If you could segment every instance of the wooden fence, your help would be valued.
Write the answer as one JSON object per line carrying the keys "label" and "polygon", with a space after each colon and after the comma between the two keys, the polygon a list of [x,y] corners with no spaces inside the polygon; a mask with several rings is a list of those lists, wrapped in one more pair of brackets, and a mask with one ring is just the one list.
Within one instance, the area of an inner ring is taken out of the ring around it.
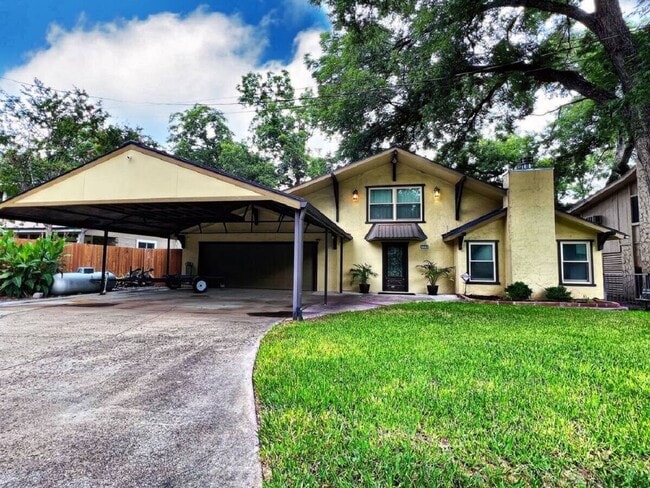
{"label": "wooden fence", "polygon": [[[107,264],[106,269],[119,277],[127,274],[131,269],[140,268],[148,269],[153,268],[153,277],[161,277],[167,273],[167,249],[147,249],[107,246]],[[64,271],[76,271],[77,267],[86,266],[94,267],[96,271],[101,270],[102,260],[102,245],[69,243],[65,245],[62,261],[65,267]],[[182,270],[182,249],[171,249],[169,253],[170,257],[170,264],[169,268],[170,274],[180,274]]]}
{"label": "wooden fence", "polygon": [[[153,268],[153,277],[161,277],[167,273],[167,249],[147,249],[107,246],[107,270],[120,277],[127,275],[131,269],[141,268],[148,269]],[[91,244],[66,243],[61,261],[65,272],[74,272],[80,267],[94,267],[96,271],[101,271],[103,246]],[[180,274],[182,270],[182,249],[170,249],[170,274]],[[26,241],[26,239],[17,239],[17,241]]]}

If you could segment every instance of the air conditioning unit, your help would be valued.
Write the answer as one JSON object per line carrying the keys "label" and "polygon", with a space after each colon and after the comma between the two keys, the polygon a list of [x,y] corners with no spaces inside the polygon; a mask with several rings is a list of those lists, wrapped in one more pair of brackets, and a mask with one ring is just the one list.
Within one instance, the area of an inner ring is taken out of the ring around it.
{"label": "air conditioning unit", "polygon": [[603,216],[601,215],[595,215],[587,217],[586,216],[586,220],[595,224],[602,225],[603,223]]}

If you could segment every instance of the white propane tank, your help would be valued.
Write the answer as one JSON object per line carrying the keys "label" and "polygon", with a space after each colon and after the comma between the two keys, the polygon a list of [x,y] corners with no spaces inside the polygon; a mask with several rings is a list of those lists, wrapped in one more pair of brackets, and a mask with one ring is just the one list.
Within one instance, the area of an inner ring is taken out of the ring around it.
{"label": "white propane tank", "polygon": [[[101,272],[95,272],[91,273],[83,272],[71,272],[69,273],[55,273],[54,280],[50,292],[53,295],[61,295],[79,293],[90,293],[95,292],[99,293],[101,290]],[[110,272],[106,272],[107,282],[107,291],[112,290],[116,282],[116,276]]]}

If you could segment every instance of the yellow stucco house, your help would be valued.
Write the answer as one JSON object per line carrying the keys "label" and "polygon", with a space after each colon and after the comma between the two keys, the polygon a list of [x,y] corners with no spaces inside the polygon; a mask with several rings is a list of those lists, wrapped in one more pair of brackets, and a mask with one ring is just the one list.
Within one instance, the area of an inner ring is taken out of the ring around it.
{"label": "yellow stucco house", "polygon": [[[625,237],[615,230],[580,219],[555,209],[554,200],[553,170],[548,168],[512,170],[505,175],[502,188],[476,180],[419,156],[399,149],[390,149],[377,155],[337,170],[331,174],[292,188],[289,193],[306,199],[351,234],[352,239],[343,252],[342,266],[345,271],[354,263],[368,262],[380,275],[371,281],[374,291],[426,293],[426,283],[415,266],[428,259],[442,266],[454,266],[456,279],[440,281],[441,293],[466,293],[480,295],[503,295],[505,286],[521,280],[533,289],[535,297],[543,297],[545,287],[564,285],[577,297],[603,298],[602,249],[605,240]],[[334,273],[338,264],[334,259],[329,273]],[[346,281],[342,289],[353,289]]]}
{"label": "yellow stucco house", "polygon": [[541,297],[546,287],[564,284],[575,297],[603,297],[602,248],[606,240],[625,237],[619,231],[555,210],[554,203],[553,174],[551,169],[512,170],[505,175],[503,187],[485,183],[395,147],[285,191],[268,188],[135,143],[127,143],[114,151],[0,204],[0,217],[104,230],[105,238],[109,232],[123,232],[178,239],[184,244],[183,262],[191,262],[202,276],[219,278],[228,287],[293,289],[294,318],[300,316],[302,290],[337,292],[356,289],[350,283],[348,270],[356,263],[369,263],[380,276],[370,280],[372,292],[405,293],[426,293],[426,283],[416,266],[426,260],[454,267],[455,279],[440,281],[440,293],[466,293],[480,295],[501,295],[508,284],[522,280],[534,290],[534,296]]}

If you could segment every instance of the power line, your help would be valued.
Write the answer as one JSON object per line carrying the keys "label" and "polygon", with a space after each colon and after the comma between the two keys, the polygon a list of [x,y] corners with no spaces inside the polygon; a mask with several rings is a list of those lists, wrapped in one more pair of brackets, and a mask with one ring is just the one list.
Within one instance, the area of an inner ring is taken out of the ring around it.
{"label": "power line", "polygon": [[[249,105],[238,101],[234,102],[218,102],[216,101],[238,99],[238,96],[212,98],[203,100],[170,102],[160,101],[127,100],[110,97],[88,94],[85,90],[81,90],[91,99],[108,102],[138,105],[178,107],[186,106],[190,107],[198,104],[216,107],[236,106],[245,107]],[[519,60],[514,62],[492,65],[485,65],[482,70],[480,66],[475,69],[438,77],[426,78],[412,83],[394,83],[381,87],[364,88],[362,93],[375,92],[407,88],[426,83],[450,81],[456,78],[493,72],[493,70],[510,67],[521,63],[523,61]],[[332,94],[322,94],[284,99],[280,98],[272,99],[267,103],[290,103],[310,101],[322,99],[333,99],[347,97],[361,92],[347,90]],[[12,82],[25,87],[38,87],[35,83],[21,81],[0,75],[0,80]],[[541,57],[551,57],[566,52],[570,52],[576,49],[573,45],[565,48],[542,54]],[[592,45],[600,43],[604,40],[620,37],[620,33],[603,39],[593,39],[589,41]],[[238,114],[255,113],[257,110],[245,110],[233,112],[221,112],[225,114]],[[69,93],[70,90],[57,89],[49,87],[53,91],[60,93]],[[312,89],[308,87],[295,88],[294,91],[306,91]],[[630,32],[636,32],[642,28],[633,28]],[[293,106],[290,108],[305,108],[300,106]],[[537,69],[531,69],[526,72],[533,72]],[[566,39],[561,42],[571,42]],[[541,67],[537,70],[546,69]]]}

